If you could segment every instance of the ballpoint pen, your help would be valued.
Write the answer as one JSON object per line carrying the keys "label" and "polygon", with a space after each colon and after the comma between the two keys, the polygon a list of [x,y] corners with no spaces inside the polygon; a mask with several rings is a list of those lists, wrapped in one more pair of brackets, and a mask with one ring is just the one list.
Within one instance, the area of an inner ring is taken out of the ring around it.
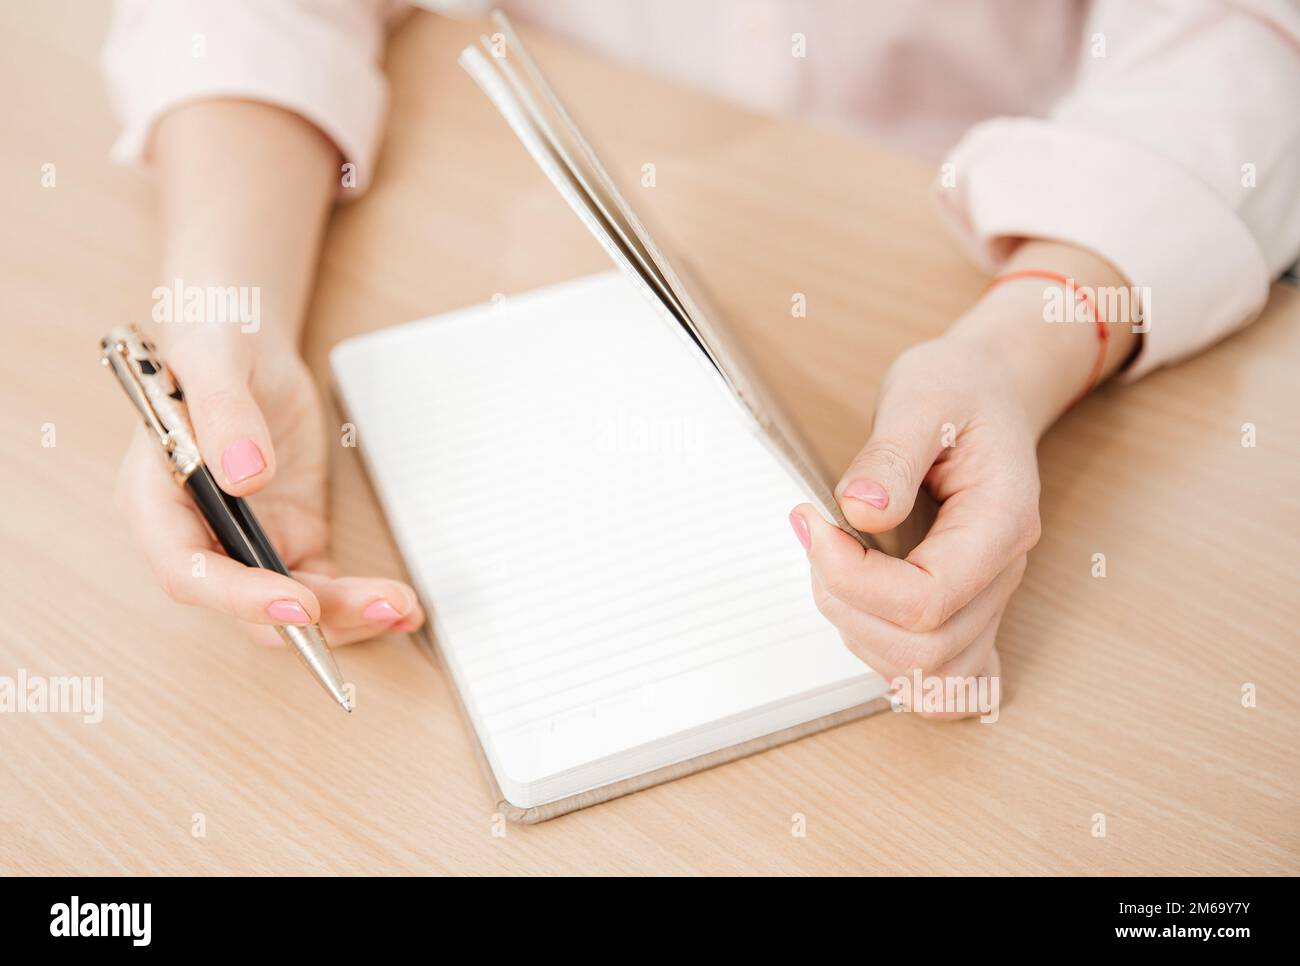
{"label": "ballpoint pen", "polygon": [[[291,576],[246,502],[223,491],[202,459],[182,389],[150,343],[133,326],[115,327],[101,341],[101,363],[113,372],[162,447],[176,481],[185,486],[226,553],[237,562]],[[277,631],[326,691],[349,713],[353,706],[337,666],[318,624],[306,625],[276,625]]]}

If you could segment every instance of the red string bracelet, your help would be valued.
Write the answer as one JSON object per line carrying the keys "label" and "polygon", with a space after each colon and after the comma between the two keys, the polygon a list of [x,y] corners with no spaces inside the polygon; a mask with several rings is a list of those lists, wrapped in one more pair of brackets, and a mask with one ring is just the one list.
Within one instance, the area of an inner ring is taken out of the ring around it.
{"label": "red string bracelet", "polygon": [[1032,268],[1008,272],[992,280],[986,292],[1006,282],[1028,278],[1040,278],[1049,280],[1065,286],[1068,292],[1074,292],[1077,298],[1081,298],[1091,311],[1099,342],[1098,354],[1088,381],[1080,395],[1071,402],[1071,408],[1084,398],[1096,387],[1104,368],[1107,353],[1109,333],[1105,323],[1091,294],[1085,289],[1077,288],[1074,279],[1053,271]]}

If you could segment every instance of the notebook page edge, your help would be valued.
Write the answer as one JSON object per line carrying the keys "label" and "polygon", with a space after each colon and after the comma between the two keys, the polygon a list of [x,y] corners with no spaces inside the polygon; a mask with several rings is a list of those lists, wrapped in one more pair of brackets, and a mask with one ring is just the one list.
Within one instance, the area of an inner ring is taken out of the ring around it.
{"label": "notebook page edge", "polygon": [[[867,549],[884,549],[878,537],[858,531],[848,522],[811,453],[810,448],[774,395],[762,380],[750,357],[723,326],[715,326],[652,237],[551,85],[504,12],[495,9],[492,18],[517,54],[531,79],[585,159],[596,181],[655,266],[703,339],[703,347],[766,438],[771,451],[802,485],[811,501],[829,522],[846,532]],[[710,299],[705,300],[714,316],[720,316]],[[700,283],[694,279],[695,290],[702,291]]]}
{"label": "notebook page edge", "polygon": [[539,168],[620,270],[637,284],[664,321],[695,344],[702,358],[725,385],[728,378],[692,327],[683,325],[673,314],[673,309],[658,293],[651,282],[622,249],[618,240],[601,224],[598,210],[593,210],[577,181],[548,153],[549,147],[520,102],[508,88],[506,83],[478,49],[471,46],[462,51],[459,62],[485,93]]}
{"label": "notebook page edge", "polygon": [[[584,173],[573,150],[574,146],[581,152],[581,146],[573,144],[565,129],[563,116],[558,117],[559,125],[554,124],[527,86],[526,82],[514,70],[508,59],[497,60],[497,66],[519,99],[522,105],[590,201],[598,208],[605,220],[618,234],[623,244],[636,258],[642,272],[651,279],[657,292],[681,317],[681,324],[693,327],[693,323],[672,289],[640,242],[618,215],[602,198],[588,171]],[[556,114],[552,103],[550,113]],[[701,348],[708,352],[707,347],[701,344]]]}

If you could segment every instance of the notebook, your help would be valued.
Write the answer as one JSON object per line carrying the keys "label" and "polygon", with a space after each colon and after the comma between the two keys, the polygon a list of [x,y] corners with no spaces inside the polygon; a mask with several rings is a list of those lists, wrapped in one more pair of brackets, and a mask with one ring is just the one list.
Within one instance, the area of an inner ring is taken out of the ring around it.
{"label": "notebook", "polygon": [[[513,821],[539,821],[777,744],[888,707],[885,681],[851,655],[812,602],[807,561],[786,520],[791,508],[807,500],[866,546],[876,543],[848,526],[806,447],[700,291],[668,264],[551,91],[504,17],[497,13],[498,33],[460,59],[539,165],[614,260],[615,270],[347,340],[330,354],[335,386],[405,563],[430,616],[430,646],[451,675],[485,763],[498,809]],[[896,553],[915,540],[892,534]]]}

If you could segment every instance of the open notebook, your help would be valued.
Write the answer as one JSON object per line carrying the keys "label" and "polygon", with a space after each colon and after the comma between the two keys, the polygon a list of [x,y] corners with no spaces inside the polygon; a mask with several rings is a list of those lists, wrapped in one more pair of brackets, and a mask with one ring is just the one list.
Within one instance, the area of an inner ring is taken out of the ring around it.
{"label": "open notebook", "polygon": [[[790,508],[808,499],[863,543],[872,542],[848,526],[805,447],[713,311],[703,312],[699,288],[685,286],[636,219],[505,20],[497,14],[500,34],[460,58],[539,165],[618,265],[613,271],[342,342],[331,354],[335,383],[405,561],[430,614],[438,651],[452,675],[507,816],[533,822],[715,764],[886,707],[885,682],[850,655],[811,601],[807,562],[786,521]],[[897,533],[891,551],[912,543]]]}

